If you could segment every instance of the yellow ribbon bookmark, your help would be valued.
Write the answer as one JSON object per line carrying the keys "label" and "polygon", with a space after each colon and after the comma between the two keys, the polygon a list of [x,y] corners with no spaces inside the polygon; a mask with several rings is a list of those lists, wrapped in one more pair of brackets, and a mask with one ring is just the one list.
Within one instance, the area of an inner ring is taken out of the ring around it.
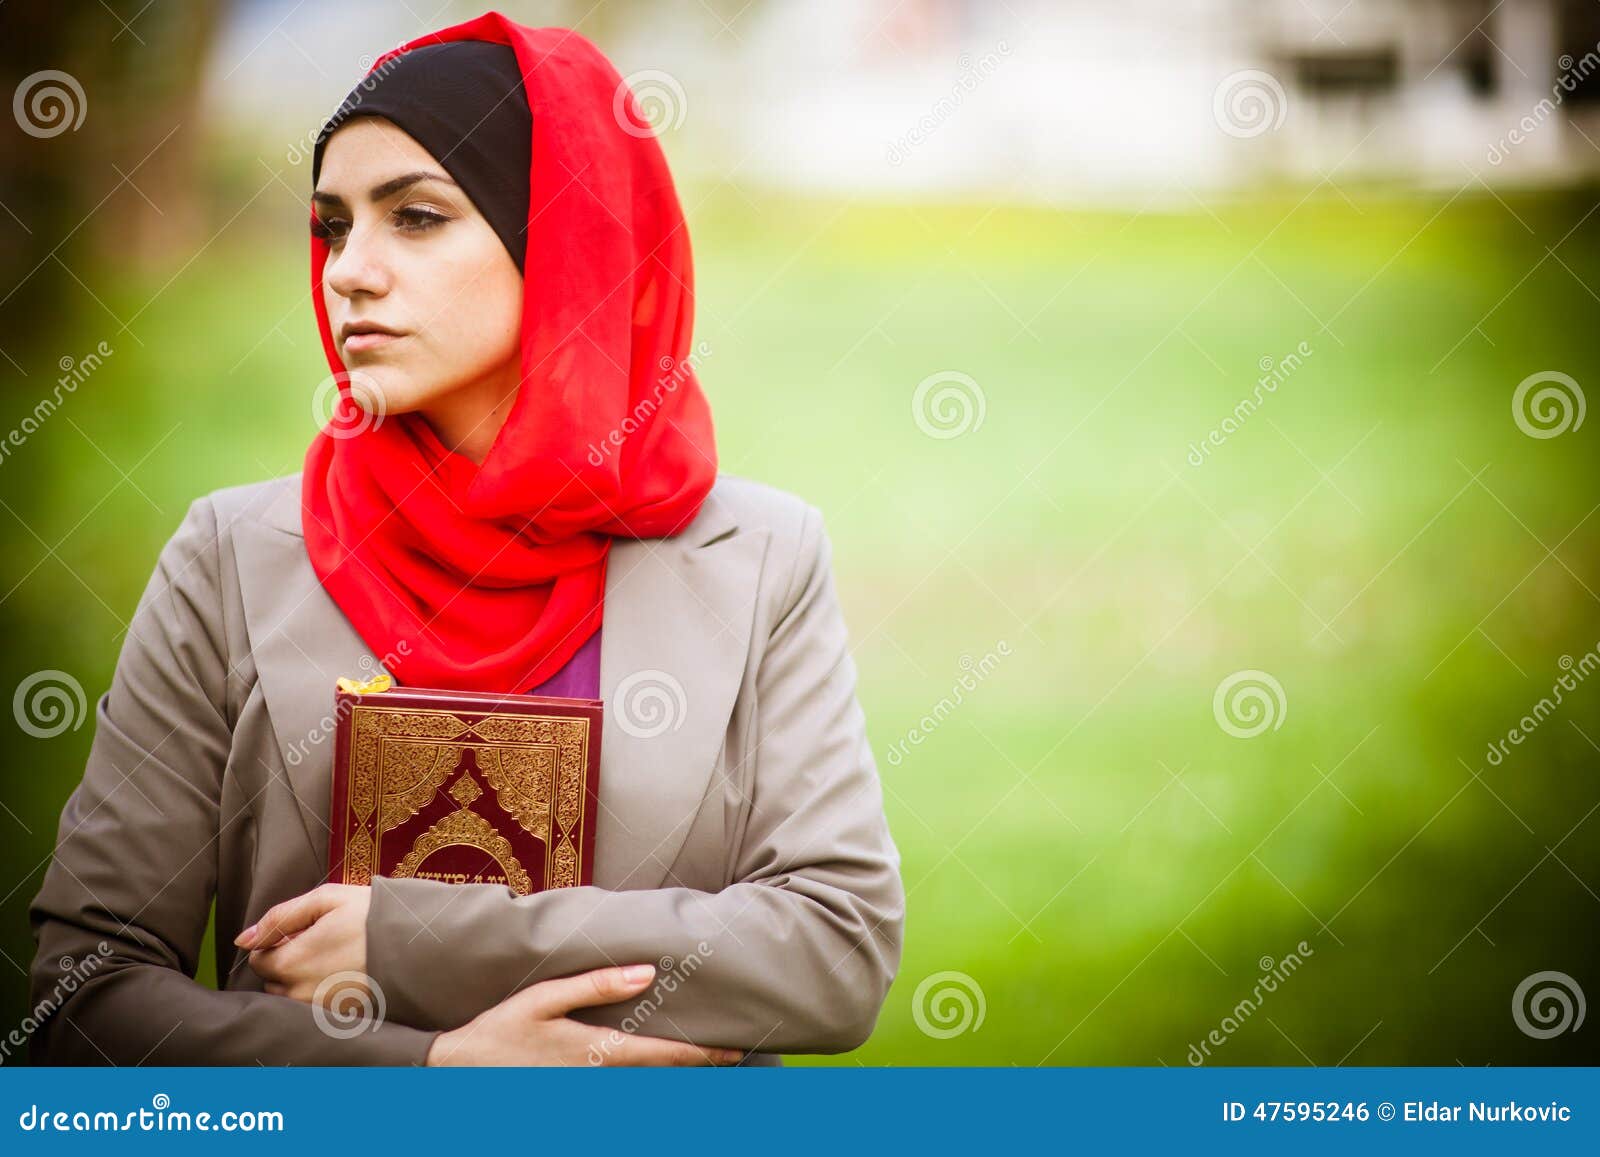
{"label": "yellow ribbon bookmark", "polygon": [[337,678],[337,688],[347,693],[362,695],[379,693],[389,690],[392,685],[392,677],[387,674],[380,674],[364,681],[359,681],[344,677]]}

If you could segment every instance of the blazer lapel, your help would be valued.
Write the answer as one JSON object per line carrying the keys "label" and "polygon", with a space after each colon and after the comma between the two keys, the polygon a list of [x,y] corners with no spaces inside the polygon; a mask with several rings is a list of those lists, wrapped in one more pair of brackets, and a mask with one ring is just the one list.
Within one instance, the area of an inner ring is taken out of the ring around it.
{"label": "blazer lapel", "polygon": [[[672,539],[616,540],[608,559],[599,692],[605,706],[601,740],[600,811],[596,832],[595,884],[610,889],[658,887],[665,880],[709,788],[747,662],[759,576],[769,537],[765,530],[742,530],[714,489],[693,524]],[[284,771],[299,806],[309,854],[325,865],[329,832],[334,682],[339,676],[366,677],[386,670],[315,578],[301,534],[296,488],[266,512],[264,524],[241,520],[233,528],[248,636]]]}
{"label": "blazer lapel", "polygon": [[385,670],[322,587],[311,566],[296,522],[295,532],[242,521],[235,524],[233,536],[240,577],[247,633],[281,762],[300,811],[310,852],[325,870],[330,830],[332,752],[334,741],[334,688],[337,677],[367,678]]}
{"label": "blazer lapel", "polygon": [[596,830],[595,884],[612,890],[660,887],[681,849],[712,780],[747,661],[759,573],[769,537],[766,531],[734,531],[730,525],[695,527],[673,539],[616,541],[608,565],[599,687],[604,704],[600,783],[601,812]]}

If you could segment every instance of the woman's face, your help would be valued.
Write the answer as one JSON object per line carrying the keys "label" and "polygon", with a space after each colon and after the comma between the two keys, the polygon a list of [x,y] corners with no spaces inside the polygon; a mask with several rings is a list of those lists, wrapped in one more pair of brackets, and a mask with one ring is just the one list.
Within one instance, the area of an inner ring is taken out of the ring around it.
{"label": "woman's face", "polygon": [[389,415],[449,405],[454,394],[475,386],[498,398],[500,388],[513,391],[519,375],[518,353],[523,278],[497,233],[431,154],[391,121],[369,116],[353,118],[328,138],[313,200],[318,226],[330,246],[321,288],[336,348],[352,380],[352,395],[363,409]]}

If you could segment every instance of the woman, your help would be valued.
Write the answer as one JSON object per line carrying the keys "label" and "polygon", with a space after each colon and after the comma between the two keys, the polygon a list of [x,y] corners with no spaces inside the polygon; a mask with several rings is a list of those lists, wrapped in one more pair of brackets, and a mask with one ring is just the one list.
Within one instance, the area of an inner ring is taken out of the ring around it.
{"label": "woman", "polygon": [[[693,373],[690,249],[666,164],[623,80],[592,44],[568,30],[523,28],[493,13],[414,41],[381,58],[320,133],[313,173],[313,302],[340,399],[298,475],[215,492],[195,502],[159,560],[104,696],[86,773],[63,813],[55,859],[34,902],[35,1060],[60,1063],[531,1064],[769,1062],[775,1053],[849,1050],[868,1036],[899,960],[904,900],[818,511],[790,494],[718,473],[709,410]],[[594,885],[517,897],[505,886],[377,877],[370,888],[319,883],[326,873],[334,680],[379,670],[409,685],[602,697],[605,701]],[[192,980],[214,900],[220,992]],[[352,993],[368,1015],[340,1019]]]}

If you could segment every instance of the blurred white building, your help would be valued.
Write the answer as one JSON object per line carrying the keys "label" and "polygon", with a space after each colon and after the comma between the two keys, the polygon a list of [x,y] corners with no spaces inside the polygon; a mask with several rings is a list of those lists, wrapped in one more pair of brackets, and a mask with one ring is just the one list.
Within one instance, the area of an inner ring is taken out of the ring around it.
{"label": "blurred white building", "polygon": [[[663,143],[680,172],[864,196],[977,196],[1060,202],[1183,200],[1267,180],[1377,180],[1429,186],[1569,182],[1600,172],[1600,3],[1595,0],[754,0],[610,0],[599,13],[589,0],[507,0],[498,7],[527,24],[577,24],[662,105]],[[417,33],[409,8],[365,0],[313,8],[284,0],[243,0],[217,57],[215,94],[236,126],[251,115],[286,142],[302,139],[361,75],[360,58]],[[452,4],[431,26],[473,14],[482,5]]]}
{"label": "blurred white building", "polygon": [[1056,200],[1138,197],[1163,191],[1179,197],[1274,177],[1310,180],[1386,179],[1430,185],[1567,181],[1600,171],[1600,5],[1591,0],[1165,0],[787,0],[769,5],[748,48],[755,60],[739,145],[750,152],[744,169],[798,185],[858,191],[1005,193]]}

